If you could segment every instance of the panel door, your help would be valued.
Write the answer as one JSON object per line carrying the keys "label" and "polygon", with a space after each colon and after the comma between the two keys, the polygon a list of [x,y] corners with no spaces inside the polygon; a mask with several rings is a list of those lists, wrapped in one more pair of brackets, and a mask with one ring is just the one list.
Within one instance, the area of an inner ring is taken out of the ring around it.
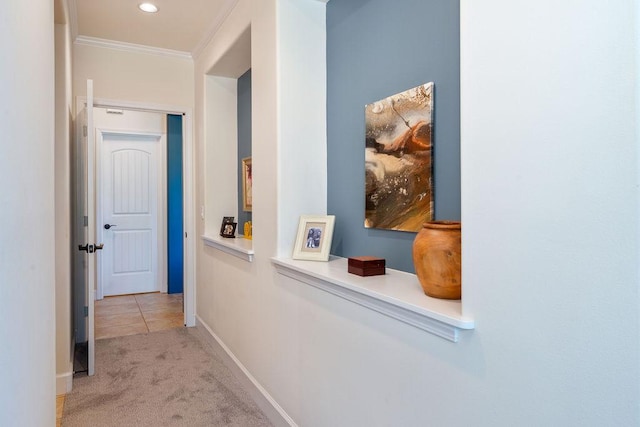
{"label": "panel door", "polygon": [[102,292],[106,296],[159,291],[158,269],[159,265],[158,237],[159,199],[160,135],[103,132],[101,136],[102,145],[101,192],[102,233],[104,244],[101,267]]}

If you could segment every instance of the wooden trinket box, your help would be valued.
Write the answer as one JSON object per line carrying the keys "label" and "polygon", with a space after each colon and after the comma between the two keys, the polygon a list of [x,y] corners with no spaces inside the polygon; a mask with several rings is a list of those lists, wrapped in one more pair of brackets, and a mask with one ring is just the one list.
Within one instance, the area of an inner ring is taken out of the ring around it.
{"label": "wooden trinket box", "polygon": [[348,258],[348,273],[354,274],[365,277],[368,276],[381,275],[385,275],[385,259],[369,256],[362,256],[360,257],[352,257]]}

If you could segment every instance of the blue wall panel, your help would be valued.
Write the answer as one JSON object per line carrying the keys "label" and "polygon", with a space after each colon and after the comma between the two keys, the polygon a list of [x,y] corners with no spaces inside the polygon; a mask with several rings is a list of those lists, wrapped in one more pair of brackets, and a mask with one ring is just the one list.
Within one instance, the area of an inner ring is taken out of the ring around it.
{"label": "blue wall panel", "polygon": [[183,202],[182,143],[183,143],[182,124],[183,115],[167,115],[167,215],[168,227],[167,231],[168,261],[168,293],[183,293],[183,287]]}
{"label": "blue wall panel", "polygon": [[413,272],[411,249],[415,233],[364,228],[364,105],[430,81],[434,81],[434,171],[435,219],[460,220],[460,122],[459,1],[453,0],[351,0],[346,1],[332,1],[327,4],[327,53],[328,213],[336,215],[336,221],[332,253],[341,256],[375,255],[386,258],[388,267]]}
{"label": "blue wall panel", "polygon": [[238,234],[243,234],[243,226],[246,221],[250,221],[252,217],[252,213],[243,211],[242,190],[242,158],[251,157],[251,143],[252,139],[251,122],[252,119],[251,112],[252,105],[251,100],[251,69],[238,78],[237,87],[237,104],[238,160],[238,219]]}

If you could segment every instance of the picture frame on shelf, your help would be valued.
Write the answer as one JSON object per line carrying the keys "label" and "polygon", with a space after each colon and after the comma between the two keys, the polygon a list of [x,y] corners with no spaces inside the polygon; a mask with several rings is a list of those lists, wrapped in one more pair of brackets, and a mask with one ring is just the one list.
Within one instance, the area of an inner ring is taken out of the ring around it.
{"label": "picture frame on shelf", "polygon": [[328,261],[332,240],[335,221],[335,215],[329,215],[321,216],[319,215],[303,215],[300,217],[297,235],[292,256],[293,259],[303,260]]}
{"label": "picture frame on shelf", "polygon": [[252,157],[247,157],[242,159],[242,189],[243,211],[252,212]]}
{"label": "picture frame on shelf", "polygon": [[220,232],[220,236],[227,238],[235,238],[235,231],[238,223],[234,222],[234,217],[223,217]]}

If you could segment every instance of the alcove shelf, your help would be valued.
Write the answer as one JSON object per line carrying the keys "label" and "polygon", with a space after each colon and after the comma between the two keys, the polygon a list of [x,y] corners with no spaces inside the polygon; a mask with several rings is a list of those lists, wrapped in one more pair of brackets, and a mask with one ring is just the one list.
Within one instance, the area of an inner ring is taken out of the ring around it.
{"label": "alcove shelf", "polygon": [[237,257],[249,262],[253,262],[254,257],[254,253],[252,241],[247,239],[240,235],[235,238],[224,238],[220,236],[213,236],[203,235],[202,238],[203,242],[208,246],[212,247],[221,251]]}
{"label": "alcove shelf", "polygon": [[274,257],[270,258],[278,273],[315,287],[428,332],[453,342],[457,342],[460,330],[474,329],[474,321],[462,315],[462,303],[458,300],[445,300],[428,297],[424,294],[416,276],[413,274],[386,268],[386,275],[362,277],[347,272],[347,259],[331,256],[329,262],[305,261]]}

